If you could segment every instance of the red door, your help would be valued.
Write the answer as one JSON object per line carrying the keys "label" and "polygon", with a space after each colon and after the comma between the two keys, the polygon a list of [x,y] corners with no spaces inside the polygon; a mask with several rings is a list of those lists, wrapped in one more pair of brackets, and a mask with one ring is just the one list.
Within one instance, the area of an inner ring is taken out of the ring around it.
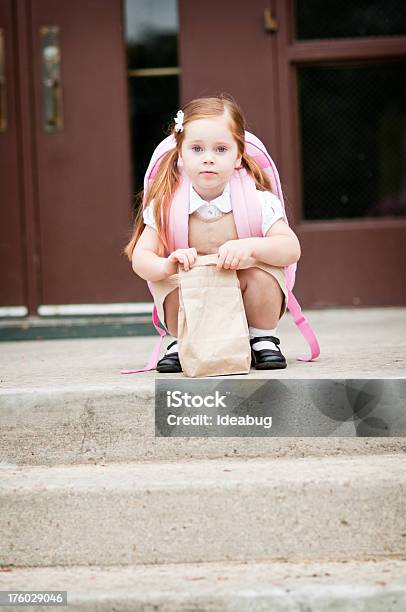
{"label": "red door", "polygon": [[32,313],[41,305],[82,303],[131,302],[145,283],[138,281],[121,252],[128,238],[131,206],[131,186],[125,52],[122,27],[122,8],[120,0],[82,0],[78,3],[67,0],[0,0],[1,27],[5,41],[5,72],[7,80],[8,125],[0,134],[1,161],[2,241],[2,273],[7,282],[3,287],[2,305],[26,304]]}
{"label": "red door", "polygon": [[17,60],[15,44],[15,33],[12,27],[12,0],[0,0],[0,216],[0,279],[1,305],[20,306],[25,304],[25,262],[24,245],[21,229],[23,222],[23,212],[21,208],[20,175],[19,161],[20,157],[18,122],[15,101],[18,94],[17,83],[14,70]]}
{"label": "red door", "polygon": [[180,0],[180,52],[182,71],[182,101],[219,92],[228,92],[239,102],[248,120],[248,128],[262,139],[277,164],[287,204],[289,218],[302,242],[302,257],[299,263],[295,292],[303,306],[310,307],[341,305],[398,305],[406,303],[406,286],[404,282],[406,230],[405,125],[406,4],[395,0],[336,2],[293,0],[223,0],[207,0],[203,13],[195,3]]}
{"label": "red door", "polygon": [[276,0],[278,72],[277,87],[280,99],[281,149],[281,165],[287,189],[291,215],[302,245],[302,256],[298,270],[296,292],[305,306],[356,305],[404,305],[406,301],[405,265],[406,261],[406,169],[405,147],[406,97],[404,83],[406,64],[406,12],[397,1],[367,3],[358,1],[326,7],[325,3],[316,1],[312,3]]}

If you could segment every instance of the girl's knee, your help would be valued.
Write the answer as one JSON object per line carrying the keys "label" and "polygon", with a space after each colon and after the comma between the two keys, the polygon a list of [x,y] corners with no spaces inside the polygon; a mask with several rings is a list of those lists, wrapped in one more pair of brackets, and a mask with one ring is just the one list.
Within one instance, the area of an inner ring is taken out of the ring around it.
{"label": "girl's knee", "polygon": [[245,269],[237,271],[240,283],[241,290],[245,290],[248,284],[258,286],[264,287],[264,283],[272,285],[278,284],[277,280],[273,276],[267,272],[259,268],[255,267]]}

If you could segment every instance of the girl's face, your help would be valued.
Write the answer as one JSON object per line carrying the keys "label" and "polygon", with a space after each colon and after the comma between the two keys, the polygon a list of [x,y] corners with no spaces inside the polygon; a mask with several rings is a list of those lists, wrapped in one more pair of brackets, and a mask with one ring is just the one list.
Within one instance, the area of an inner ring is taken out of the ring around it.
{"label": "girl's face", "polygon": [[194,120],[185,127],[185,132],[181,150],[181,157],[183,161],[184,170],[190,179],[195,190],[202,198],[209,201],[221,195],[227,182],[231,177],[235,169],[241,165],[241,157],[238,152],[237,144],[229,128],[229,117],[224,116],[204,119]]}

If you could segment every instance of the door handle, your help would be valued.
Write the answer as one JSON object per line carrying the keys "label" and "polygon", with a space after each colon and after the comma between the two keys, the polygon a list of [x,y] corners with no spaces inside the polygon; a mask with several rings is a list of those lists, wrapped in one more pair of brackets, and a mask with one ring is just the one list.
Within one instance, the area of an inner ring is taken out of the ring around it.
{"label": "door handle", "polygon": [[7,90],[6,86],[5,63],[5,41],[4,30],[0,28],[0,132],[4,133],[7,129]]}
{"label": "door handle", "polygon": [[51,133],[59,132],[63,130],[63,95],[61,75],[61,50],[59,40],[59,26],[43,26],[40,28],[41,42],[41,68],[42,90],[43,118],[43,127],[46,132]]}

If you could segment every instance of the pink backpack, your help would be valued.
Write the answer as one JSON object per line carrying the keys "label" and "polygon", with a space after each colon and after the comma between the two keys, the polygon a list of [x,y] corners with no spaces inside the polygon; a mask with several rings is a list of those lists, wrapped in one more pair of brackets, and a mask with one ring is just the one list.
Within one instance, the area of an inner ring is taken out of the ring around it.
{"label": "pink backpack", "polygon": [[[260,202],[256,194],[255,180],[243,168],[234,172],[230,180],[230,192],[233,211],[238,237],[242,238],[262,235],[262,219]],[[169,233],[172,250],[188,247],[189,190],[190,182],[179,163],[181,179],[171,204],[169,222]],[[299,304],[292,292],[295,280],[296,263],[285,268],[288,293],[288,308],[292,315],[297,326],[309,345],[311,353],[309,357],[298,357],[299,361],[312,361],[320,355],[320,349],[316,336],[306,319],[303,315]],[[274,163],[262,142],[254,135],[245,130],[245,143],[246,151],[270,177],[275,194],[282,203],[284,214],[284,220],[288,223],[285,210],[283,196],[278,172]],[[157,146],[152,156],[144,178],[144,194],[146,194],[157,173],[162,156],[176,145],[174,136],[170,135]],[[160,336],[145,367],[138,370],[125,370],[120,373],[127,374],[147,371],[156,369],[163,340],[167,332],[160,327],[156,306],[154,305],[152,315],[152,321]],[[152,294],[152,285],[148,281],[149,288]]]}

